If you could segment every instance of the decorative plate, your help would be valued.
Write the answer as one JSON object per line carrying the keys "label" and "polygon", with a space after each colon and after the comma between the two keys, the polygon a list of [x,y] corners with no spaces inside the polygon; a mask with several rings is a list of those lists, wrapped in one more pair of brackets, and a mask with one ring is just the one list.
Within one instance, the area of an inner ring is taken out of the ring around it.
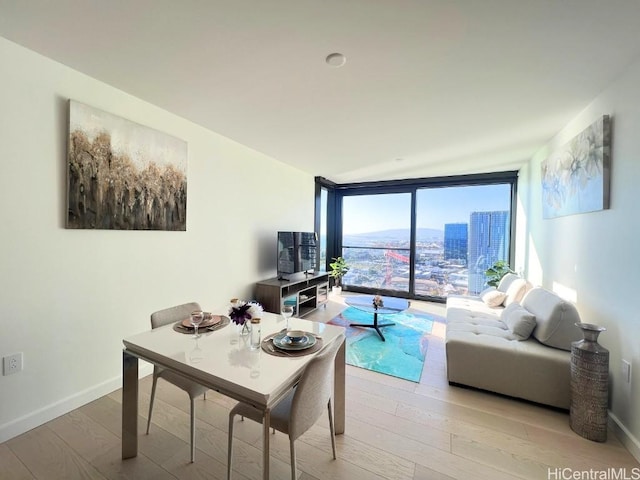
{"label": "decorative plate", "polygon": [[282,350],[303,350],[311,347],[315,345],[317,341],[316,337],[310,333],[305,335],[306,340],[304,341],[293,343],[289,340],[288,341],[286,333],[281,333],[275,336],[274,336],[272,340],[275,347]]}
{"label": "decorative plate", "polygon": [[[223,317],[219,315],[212,315],[211,317],[206,319],[199,325],[199,329],[207,328],[217,324],[222,321]],[[189,318],[183,320],[181,324],[183,327],[192,329],[194,328],[191,323]]]}

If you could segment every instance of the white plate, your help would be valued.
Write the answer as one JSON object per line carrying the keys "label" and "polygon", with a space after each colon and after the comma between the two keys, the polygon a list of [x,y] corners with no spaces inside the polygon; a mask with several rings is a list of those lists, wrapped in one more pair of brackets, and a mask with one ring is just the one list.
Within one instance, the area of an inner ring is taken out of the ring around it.
{"label": "white plate", "polygon": [[295,343],[291,343],[286,340],[286,333],[282,333],[275,336],[272,340],[275,347],[284,350],[288,350],[292,351],[303,350],[311,347],[315,345],[317,341],[316,337],[311,334],[305,334],[306,340],[305,342]]}

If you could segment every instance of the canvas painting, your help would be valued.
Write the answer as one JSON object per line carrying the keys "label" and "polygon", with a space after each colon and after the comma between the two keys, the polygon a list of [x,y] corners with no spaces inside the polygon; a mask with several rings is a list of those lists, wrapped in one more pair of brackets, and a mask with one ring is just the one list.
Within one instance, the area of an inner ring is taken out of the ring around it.
{"label": "canvas painting", "polygon": [[186,231],[187,181],[186,175],[187,159],[187,142],[164,133],[74,101],[70,101],[68,156],[68,205],[67,228],[80,229],[157,230]]}
{"label": "canvas painting", "polygon": [[604,115],[561,148],[551,154],[542,164],[543,217],[547,219],[562,216],[596,211],[609,208],[609,183],[611,132],[610,119],[608,115]]}

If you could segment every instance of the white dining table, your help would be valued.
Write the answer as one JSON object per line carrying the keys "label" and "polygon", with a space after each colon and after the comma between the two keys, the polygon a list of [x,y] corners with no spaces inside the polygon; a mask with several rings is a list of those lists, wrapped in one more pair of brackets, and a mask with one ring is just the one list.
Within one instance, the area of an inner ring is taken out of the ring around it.
{"label": "white dining table", "polygon": [[[192,334],[179,333],[170,325],[143,332],[123,339],[122,459],[136,457],[138,447],[138,359],[143,360],[175,372],[234,399],[250,404],[263,411],[263,479],[269,479],[269,443],[270,411],[298,381],[305,367],[318,352],[300,356],[275,356],[261,349],[251,350],[248,336],[240,336],[235,324],[231,324],[214,331],[203,331],[197,340]],[[334,341],[342,342],[335,361],[334,386],[333,398],[335,430],[337,435],[345,432],[345,359],[344,328],[297,318],[290,318],[290,329],[309,331],[322,339],[323,348]],[[261,322],[262,338],[283,329],[285,325],[284,318],[264,311]]]}

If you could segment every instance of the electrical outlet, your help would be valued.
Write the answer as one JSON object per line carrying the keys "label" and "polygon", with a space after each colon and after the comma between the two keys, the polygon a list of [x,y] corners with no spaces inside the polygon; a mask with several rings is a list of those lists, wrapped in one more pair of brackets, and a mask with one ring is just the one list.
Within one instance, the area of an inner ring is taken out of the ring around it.
{"label": "electrical outlet", "polygon": [[625,360],[622,360],[622,378],[624,382],[629,383],[630,383],[631,379],[631,366],[629,362]]}
{"label": "electrical outlet", "polygon": [[22,371],[23,365],[23,352],[14,354],[3,357],[3,375],[7,376]]}

